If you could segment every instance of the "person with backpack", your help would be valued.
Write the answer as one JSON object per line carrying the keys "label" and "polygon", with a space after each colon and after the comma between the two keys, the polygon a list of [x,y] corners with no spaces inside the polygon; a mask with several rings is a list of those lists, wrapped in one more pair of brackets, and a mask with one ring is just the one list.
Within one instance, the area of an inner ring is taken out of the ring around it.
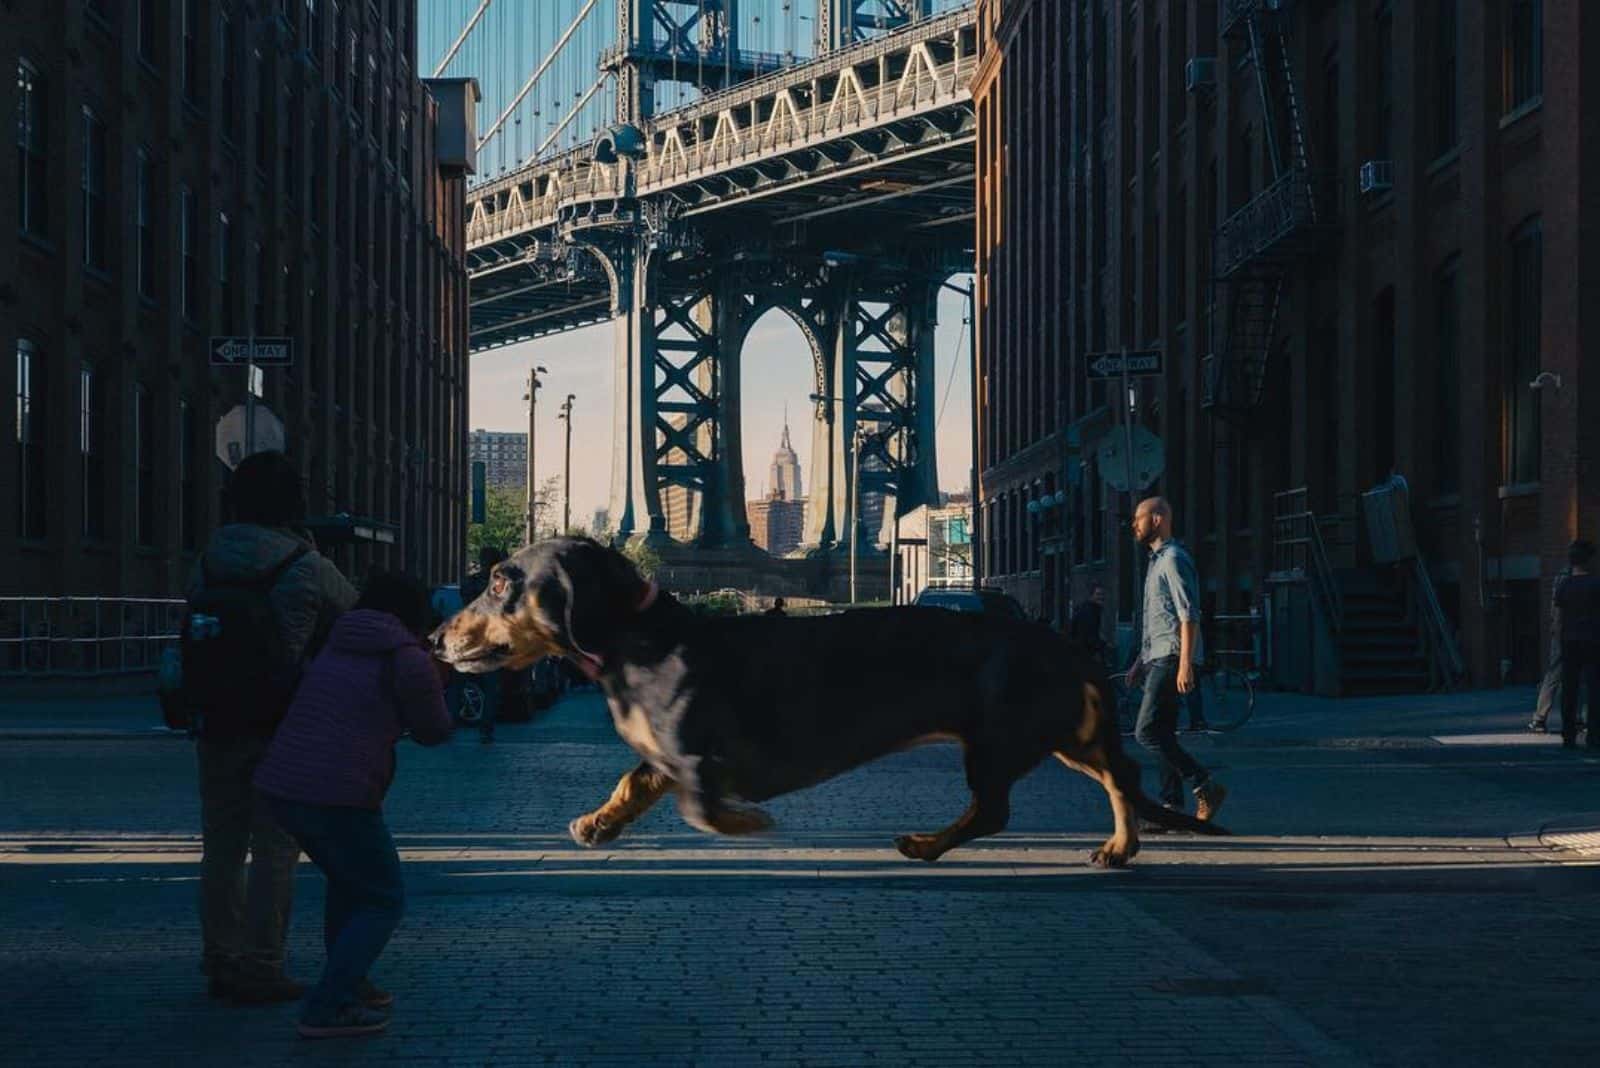
{"label": "person with backpack", "polygon": [[399,859],[380,807],[395,775],[395,745],[405,732],[420,745],[438,745],[450,736],[452,725],[443,697],[442,678],[449,668],[434,660],[422,638],[428,631],[430,607],[426,587],[406,576],[379,572],[369,579],[355,608],[337,621],[323,652],[311,663],[288,714],[255,774],[254,783],[267,807],[327,878],[324,932],[327,960],[320,980],[307,997],[297,1030],[306,1038],[331,1038],[373,1034],[386,1028],[392,996],[372,983],[367,975],[401,920],[404,898]]}
{"label": "person with backpack", "polygon": [[285,947],[298,845],[271,821],[250,787],[252,776],[291,700],[304,662],[341,613],[356,601],[356,591],[297,527],[307,511],[301,474],[282,452],[256,453],[242,460],[225,489],[224,507],[230,521],[213,533],[194,571],[181,650],[179,705],[196,740],[203,837],[199,900],[203,945],[202,966],[210,995],[244,1004],[284,1002],[302,997],[305,988],[285,973]]}

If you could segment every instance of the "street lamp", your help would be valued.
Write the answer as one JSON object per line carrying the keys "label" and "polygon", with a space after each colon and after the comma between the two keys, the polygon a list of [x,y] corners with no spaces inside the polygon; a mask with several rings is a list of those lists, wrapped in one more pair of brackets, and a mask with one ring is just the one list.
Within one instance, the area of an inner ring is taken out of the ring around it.
{"label": "street lamp", "polygon": [[575,394],[568,393],[557,417],[566,423],[565,440],[564,482],[563,497],[563,524],[561,533],[565,535],[571,528],[571,518],[570,511],[571,499],[570,486],[571,464],[572,413]]}
{"label": "street lamp", "polygon": [[528,438],[526,454],[525,545],[532,544],[536,537],[536,511],[535,449],[536,429],[535,418],[538,390],[543,386],[538,375],[549,373],[545,367],[536,365],[530,369],[527,390],[523,398],[528,404]]}

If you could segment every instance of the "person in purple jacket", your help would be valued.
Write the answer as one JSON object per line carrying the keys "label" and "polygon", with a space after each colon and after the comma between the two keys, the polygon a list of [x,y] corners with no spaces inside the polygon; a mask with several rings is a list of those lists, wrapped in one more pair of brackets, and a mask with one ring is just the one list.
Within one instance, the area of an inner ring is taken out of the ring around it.
{"label": "person in purple jacket", "polygon": [[429,593],[420,583],[399,574],[373,574],[355,607],[336,621],[325,647],[308,668],[288,712],[252,780],[271,813],[328,878],[324,928],[327,961],[319,983],[308,993],[297,1030],[309,1039],[373,1034],[386,1028],[392,997],[366,978],[402,918],[404,895],[398,855],[380,807],[395,773],[395,745],[405,731],[423,746],[445,742],[452,728],[444,701],[439,668],[422,642],[429,620]]}

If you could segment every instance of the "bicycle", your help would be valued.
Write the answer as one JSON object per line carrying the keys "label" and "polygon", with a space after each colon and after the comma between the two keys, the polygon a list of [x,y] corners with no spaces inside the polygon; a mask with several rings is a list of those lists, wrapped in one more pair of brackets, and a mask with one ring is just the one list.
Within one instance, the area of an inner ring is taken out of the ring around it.
{"label": "bicycle", "polygon": [[[1202,664],[1195,667],[1197,688],[1203,703],[1203,713],[1207,731],[1224,733],[1236,730],[1249,720],[1255,705],[1255,690],[1253,681],[1248,673],[1235,668],[1211,664]],[[1128,735],[1133,734],[1143,697],[1142,684],[1129,686],[1126,671],[1110,675],[1121,733]]]}

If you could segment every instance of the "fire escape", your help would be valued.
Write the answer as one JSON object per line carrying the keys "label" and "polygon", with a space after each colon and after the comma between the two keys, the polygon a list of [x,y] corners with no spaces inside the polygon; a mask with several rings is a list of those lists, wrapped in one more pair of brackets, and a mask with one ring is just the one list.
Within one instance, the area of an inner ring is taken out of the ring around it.
{"label": "fire escape", "polygon": [[1217,415],[1242,422],[1249,419],[1265,391],[1281,307],[1291,268],[1312,251],[1329,227],[1333,205],[1310,162],[1303,104],[1297,86],[1289,43],[1288,0],[1220,0],[1220,35],[1245,45],[1259,95],[1263,133],[1271,177],[1264,188],[1219,226],[1213,236],[1213,306],[1223,314],[1211,318],[1210,354],[1202,362],[1202,405]]}

